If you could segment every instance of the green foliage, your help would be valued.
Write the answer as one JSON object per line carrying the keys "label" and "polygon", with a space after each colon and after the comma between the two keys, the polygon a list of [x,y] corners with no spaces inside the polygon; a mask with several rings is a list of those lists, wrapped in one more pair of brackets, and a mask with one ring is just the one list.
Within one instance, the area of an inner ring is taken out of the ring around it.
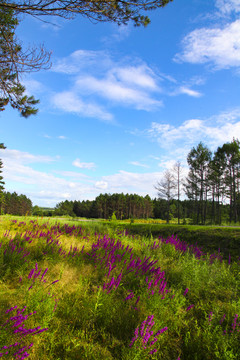
{"label": "green foliage", "polygon": [[[38,326],[49,329],[33,339],[34,346],[30,356],[31,360],[38,360],[40,355],[42,360],[65,359],[117,359],[121,360],[144,359],[177,360],[175,359],[218,360],[239,359],[239,322],[235,314],[240,314],[240,273],[237,261],[222,261],[216,260],[211,263],[208,259],[197,259],[191,252],[182,253],[169,243],[154,247],[156,225],[151,225],[152,237],[133,235],[129,236],[120,232],[120,225],[115,233],[115,222],[103,223],[91,222],[85,223],[71,222],[65,224],[52,218],[48,223],[41,219],[35,220],[25,217],[24,221],[12,222],[13,218],[2,217],[2,230],[10,230],[9,234],[2,237],[0,251],[2,265],[8,263],[9,271],[0,273],[0,303],[1,315],[7,307],[16,305],[20,307],[27,306],[28,313],[36,311],[34,315],[27,319],[29,328]],[[133,260],[150,258],[165,276],[167,292],[164,297],[159,295],[158,291],[151,293],[150,278],[155,279],[154,273],[134,272],[132,267],[124,268],[122,279],[118,287],[109,291],[103,288],[103,284],[118,276],[123,264],[120,260],[116,260],[109,276],[110,267],[105,262],[107,256],[122,256],[127,246],[133,249],[124,255],[128,265]],[[152,348],[148,342],[145,349],[140,336],[131,347],[129,346],[137,330],[150,315],[154,316],[153,333],[150,337],[152,341],[156,332],[167,327],[159,337]],[[13,243],[29,252],[26,263],[15,249],[12,253],[9,244],[9,239],[14,239]],[[83,243],[85,248],[74,256],[63,256],[58,251],[60,247],[67,253],[75,246],[81,250]],[[114,254],[107,248],[113,239],[121,242]],[[6,344],[10,328],[4,334],[0,332],[0,348]],[[162,226],[162,229],[185,229],[186,235],[192,227]],[[143,232],[148,227],[133,223],[130,228]],[[205,236],[201,227],[195,227],[196,232],[203,242]],[[103,247],[96,247],[97,240],[109,239]],[[212,250],[218,251],[217,233],[212,245]],[[49,269],[42,280],[41,275],[46,268]],[[149,351],[155,348],[157,352],[150,355]],[[94,252],[96,248],[96,257],[88,256]],[[8,246],[10,251],[3,254]],[[105,255],[102,261],[98,261]]]}
{"label": "green foliage", "polygon": [[22,47],[15,37],[16,26],[18,25],[18,20],[13,10],[5,7],[1,3],[0,8],[0,51],[1,55],[0,68],[0,111],[5,110],[5,107],[9,104],[20,112],[21,116],[26,117],[37,113],[37,109],[34,107],[40,100],[35,100],[33,96],[28,97],[25,93],[25,88],[19,81],[19,75],[23,72],[27,71],[31,67],[33,71],[37,61],[34,60],[34,52],[27,54],[22,51]]}
{"label": "green foliage", "polygon": [[24,216],[24,215],[31,214],[32,210],[32,203],[30,199],[25,195],[21,194],[19,196],[16,192],[12,193],[8,192],[3,192],[2,195],[2,213],[5,214],[10,214]]}

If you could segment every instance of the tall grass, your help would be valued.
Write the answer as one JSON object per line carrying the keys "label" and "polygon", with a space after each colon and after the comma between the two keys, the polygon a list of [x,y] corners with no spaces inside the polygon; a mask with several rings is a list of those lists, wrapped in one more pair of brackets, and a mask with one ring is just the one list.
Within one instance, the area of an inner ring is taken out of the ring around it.
{"label": "tall grass", "polygon": [[53,220],[46,222],[42,219],[35,220],[27,218],[21,219],[6,218],[1,222],[0,273],[0,355],[3,359],[70,359],[118,359],[211,360],[219,360],[240,359],[239,341],[240,337],[240,268],[237,261],[223,260],[217,248],[214,254],[208,254],[172,236],[167,239],[153,239],[129,235],[125,232],[95,223],[65,223]]}

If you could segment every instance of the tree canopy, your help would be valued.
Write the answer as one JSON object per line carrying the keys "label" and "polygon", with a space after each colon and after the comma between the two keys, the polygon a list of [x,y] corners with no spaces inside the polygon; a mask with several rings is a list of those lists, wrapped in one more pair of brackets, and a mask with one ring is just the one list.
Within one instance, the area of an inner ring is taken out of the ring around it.
{"label": "tree canopy", "polygon": [[31,72],[40,70],[42,68],[48,68],[49,64],[50,54],[46,52],[42,46],[39,48],[34,48],[23,51],[21,44],[15,35],[15,31],[18,24],[18,20],[12,9],[0,5],[0,111],[5,110],[6,105],[10,104],[13,108],[18,110],[22,116],[27,117],[32,114],[36,114],[38,110],[34,107],[39,101],[32,96],[27,96],[25,93],[25,87],[20,82],[20,78],[23,73]]}
{"label": "tree canopy", "polygon": [[125,0],[59,0],[17,0],[13,1],[9,0],[2,2],[1,7],[13,10],[17,14],[27,14],[38,17],[51,15],[61,17],[67,19],[72,19],[78,14],[79,14],[93,21],[100,22],[114,22],[118,24],[127,24],[130,20],[137,26],[142,25],[146,26],[150,21],[148,17],[143,12],[163,7],[173,0],[135,0],[131,1]]}

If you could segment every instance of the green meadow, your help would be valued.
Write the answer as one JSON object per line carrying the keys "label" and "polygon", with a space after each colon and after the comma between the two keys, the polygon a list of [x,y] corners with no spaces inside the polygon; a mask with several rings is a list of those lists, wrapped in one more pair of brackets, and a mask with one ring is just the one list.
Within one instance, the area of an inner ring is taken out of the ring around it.
{"label": "green meadow", "polygon": [[84,221],[74,221],[67,219],[1,216],[0,221],[0,356],[4,359],[58,360],[67,359],[118,359],[129,360],[140,359],[185,360],[240,360],[240,261],[239,257],[240,239],[237,228],[197,228],[186,226],[143,224],[125,224],[118,222]]}

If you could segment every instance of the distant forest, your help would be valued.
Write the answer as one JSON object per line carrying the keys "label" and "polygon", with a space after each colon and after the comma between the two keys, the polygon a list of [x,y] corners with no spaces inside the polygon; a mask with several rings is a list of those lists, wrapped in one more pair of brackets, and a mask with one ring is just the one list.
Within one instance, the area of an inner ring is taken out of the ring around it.
{"label": "distant forest", "polygon": [[2,162],[0,162],[0,206],[1,214],[9,214],[20,215],[31,214],[41,216],[64,216],[92,218],[115,219],[123,220],[128,219],[149,218],[166,220],[168,222],[173,218],[177,218],[179,223],[183,223],[188,219],[194,224],[211,224],[234,223],[240,222],[240,140],[233,139],[231,143],[225,143],[213,153],[201,142],[189,152],[187,159],[189,168],[188,175],[183,179],[181,175],[183,169],[180,162],[176,162],[173,168],[164,172],[162,177],[155,186],[158,196],[152,200],[149,195],[143,196],[135,194],[100,194],[95,200],[73,201],[65,200],[56,205],[55,209],[41,208],[37,206],[32,207],[32,202],[24,195],[20,195],[3,191],[4,187],[4,182],[1,174]]}
{"label": "distant forest", "polygon": [[[38,215],[43,215],[44,212],[47,216],[55,215],[59,216],[68,215],[74,217],[96,218],[125,220],[126,219],[135,219],[150,218],[155,219],[170,220],[174,218],[178,218],[178,206],[179,208],[179,218],[181,219],[181,223],[185,223],[185,219],[192,219],[193,223],[196,218],[196,210],[194,201],[190,200],[180,200],[172,199],[169,204],[166,199],[151,199],[148,195],[144,197],[134,194],[116,194],[101,194],[93,201],[85,200],[87,201],[64,201],[58,204],[57,205],[54,211],[46,211],[42,212],[41,209],[36,209]],[[213,223],[212,212],[212,202],[208,201],[206,207],[206,223]],[[229,205],[221,205],[221,221],[229,221]]]}

